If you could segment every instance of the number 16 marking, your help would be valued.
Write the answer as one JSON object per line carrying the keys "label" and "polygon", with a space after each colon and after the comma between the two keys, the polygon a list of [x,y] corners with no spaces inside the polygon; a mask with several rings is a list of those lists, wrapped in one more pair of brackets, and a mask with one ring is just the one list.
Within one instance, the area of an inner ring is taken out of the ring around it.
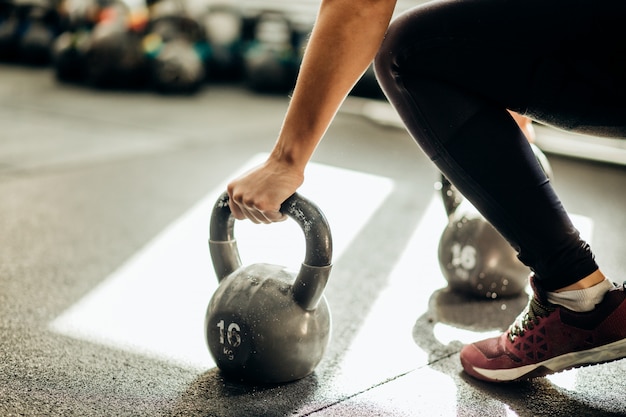
{"label": "number 16 marking", "polygon": [[241,331],[240,327],[237,323],[233,322],[229,324],[226,329],[224,320],[221,320],[216,324],[220,331],[220,344],[224,345],[227,341],[229,345],[233,347],[237,347],[241,345]]}

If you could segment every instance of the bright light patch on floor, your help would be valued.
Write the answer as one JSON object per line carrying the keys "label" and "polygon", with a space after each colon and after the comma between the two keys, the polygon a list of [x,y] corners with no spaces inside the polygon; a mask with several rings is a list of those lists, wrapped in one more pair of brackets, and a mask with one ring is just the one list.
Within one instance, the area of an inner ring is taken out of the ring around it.
{"label": "bright light patch on floor", "polygon": [[437,243],[447,220],[438,194],[434,194],[413,234],[408,242],[390,275],[387,286],[379,291],[379,295],[345,355],[340,371],[342,380],[341,386],[355,385],[355,389],[362,386],[372,385],[383,379],[413,370],[428,363],[428,352],[417,346],[412,336],[412,330],[417,319],[427,311],[429,299],[433,292],[447,285],[438,267],[437,254]]}
{"label": "bright light patch on floor", "polygon": [[508,417],[518,417],[519,415],[518,413],[510,408],[510,406],[506,405],[505,406],[505,416]]}
{"label": "bright light patch on floor", "polygon": [[593,232],[594,224],[592,219],[588,217],[580,215],[572,214],[571,213],[570,217],[572,221],[575,226],[579,231],[582,238],[588,242],[592,242],[593,236]]}
{"label": "bright light patch on floor", "polygon": [[[446,346],[454,342],[470,343],[481,339],[498,335],[501,331],[473,331],[459,328],[443,323],[435,323],[431,334],[420,335],[416,340],[412,335],[416,321],[428,313],[430,298],[434,292],[448,285],[439,268],[437,251],[439,239],[447,221],[439,194],[435,193],[432,198],[390,275],[388,285],[380,290],[379,295],[345,355],[341,367],[338,371],[339,386],[352,388],[356,390],[390,377],[421,368],[435,358],[429,357],[434,344]],[[585,238],[591,239],[593,224],[591,219],[573,214],[572,219]],[[452,398],[446,394],[444,398]],[[422,345],[418,339],[423,340]]]}
{"label": "bright light patch on floor", "polygon": [[577,383],[578,375],[578,369],[572,369],[570,370],[551,375],[546,377],[550,382],[559,387],[563,389],[571,391],[575,391]]}
{"label": "bright light patch on floor", "polygon": [[[339,412],[333,413],[334,409],[330,407],[328,415],[355,416],[424,416],[428,417],[447,416],[459,416],[457,403],[455,400],[458,396],[459,389],[453,380],[446,375],[431,368],[421,368],[418,372],[378,386],[354,399],[363,403],[363,409],[368,411],[361,413],[343,413]],[[472,415],[485,415],[485,413],[477,413]]]}
{"label": "bright light patch on floor", "polygon": [[439,322],[434,325],[433,332],[435,338],[444,346],[456,341],[466,344],[471,343],[486,338],[493,337],[499,335],[502,331],[496,330],[484,332],[480,332],[463,329],[444,323]]}
{"label": "bright light patch on floor", "polygon": [[[50,328],[58,333],[194,368],[205,369],[215,367],[204,341],[204,315],[208,303],[218,284],[212,268],[208,246],[208,226],[212,208],[219,195],[223,192],[227,181],[262,161],[266,155],[258,155],[242,167],[224,178],[224,182],[177,220],[170,225],[87,295],[51,323]],[[312,163],[307,170],[308,182],[299,190],[301,194],[319,205],[332,226],[335,261],[373,214],[383,203],[393,188],[393,182],[388,178]],[[270,225],[255,225],[250,222],[236,222],[235,231],[243,263],[270,262],[293,268],[298,268],[304,256],[304,238],[302,232],[294,221]]]}

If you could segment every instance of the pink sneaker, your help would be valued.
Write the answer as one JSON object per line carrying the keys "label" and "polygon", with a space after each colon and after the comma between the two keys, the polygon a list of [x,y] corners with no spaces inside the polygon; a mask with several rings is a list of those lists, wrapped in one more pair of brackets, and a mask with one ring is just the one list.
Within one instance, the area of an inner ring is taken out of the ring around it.
{"label": "pink sneaker", "polygon": [[526,308],[508,330],[500,336],[484,340],[465,346],[461,351],[460,357],[463,368],[469,375],[482,380],[494,382],[505,382],[522,380],[546,375],[577,367],[608,362],[626,357],[626,282],[621,286],[617,285],[606,294],[602,302],[592,311],[582,313],[572,311],[564,307],[547,302],[540,288],[533,285],[535,295]]}

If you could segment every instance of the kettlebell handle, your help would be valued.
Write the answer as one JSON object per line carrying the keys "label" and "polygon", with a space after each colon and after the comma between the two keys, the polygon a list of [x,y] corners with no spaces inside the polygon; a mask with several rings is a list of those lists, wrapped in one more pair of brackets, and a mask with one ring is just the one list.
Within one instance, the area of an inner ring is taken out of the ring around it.
{"label": "kettlebell handle", "polygon": [[463,200],[463,197],[460,193],[450,182],[442,173],[441,178],[441,186],[440,190],[443,203],[447,216],[449,217],[454,214],[456,210]]}
{"label": "kettlebell handle", "polygon": [[[281,204],[280,212],[296,221],[304,233],[306,245],[305,259],[293,285],[293,296],[295,301],[308,311],[315,308],[320,300],[329,277],[332,261],[332,239],[329,225],[323,213],[313,202],[295,193]],[[210,236],[209,245],[213,264],[217,277],[220,282],[230,274],[242,266],[234,233],[234,226],[235,220],[230,210],[228,193],[224,192],[215,203],[210,222]]]}

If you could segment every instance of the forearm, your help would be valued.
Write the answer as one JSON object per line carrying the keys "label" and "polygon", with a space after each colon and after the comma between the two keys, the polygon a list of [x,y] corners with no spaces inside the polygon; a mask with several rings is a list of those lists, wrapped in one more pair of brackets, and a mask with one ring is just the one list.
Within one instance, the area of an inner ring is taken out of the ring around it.
{"label": "forearm", "polygon": [[278,139],[271,156],[303,172],[304,168],[324,134],[344,99],[374,58],[387,28],[395,5],[395,0],[371,0],[358,2],[354,0],[323,0],[310,40],[307,47],[291,101]]}

